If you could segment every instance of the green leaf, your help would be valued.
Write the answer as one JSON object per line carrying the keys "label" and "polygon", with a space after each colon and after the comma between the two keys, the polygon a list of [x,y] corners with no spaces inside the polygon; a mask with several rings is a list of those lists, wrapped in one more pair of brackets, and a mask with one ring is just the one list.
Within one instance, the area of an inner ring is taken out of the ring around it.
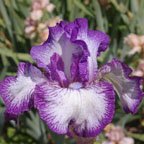
{"label": "green leaf", "polygon": [[0,55],[6,56],[7,57],[11,57],[14,61],[17,65],[18,64],[18,60],[16,55],[17,54],[12,51],[12,50],[5,48],[1,48],[0,51]]}
{"label": "green leaf", "polygon": [[5,55],[1,55],[2,62],[5,67],[8,67],[10,64],[6,56]]}
{"label": "green leaf", "polygon": [[51,133],[53,141],[54,139],[55,144],[63,144],[64,142],[64,136],[62,135],[58,135],[52,132]]}
{"label": "green leaf", "polygon": [[74,4],[79,8],[86,14],[92,17],[93,17],[93,14],[84,6],[86,5],[84,5],[78,0],[74,0]]}
{"label": "green leaf", "polygon": [[133,13],[137,13],[139,9],[138,1],[136,0],[130,0],[130,3],[131,9]]}
{"label": "green leaf", "polygon": [[95,10],[97,25],[99,30],[105,31],[104,24],[104,17],[103,19],[101,8],[98,1],[94,0],[93,1],[93,5]]}
{"label": "green leaf", "polygon": [[122,13],[121,16],[122,18],[126,25],[127,23],[127,26],[130,22],[128,16]]}
{"label": "green leaf", "polygon": [[6,24],[7,29],[8,29],[9,34],[12,40],[13,40],[13,36],[12,32],[10,19],[7,13],[6,7],[5,6],[3,0],[0,0],[0,11],[4,20]]}
{"label": "green leaf", "polygon": [[5,109],[0,107],[0,134],[2,130],[2,129],[4,125],[4,115]]}
{"label": "green leaf", "polygon": [[48,141],[46,133],[46,129],[44,125],[40,119],[37,113],[35,113],[31,111],[29,112],[30,118],[26,118],[26,122],[27,126],[26,132],[32,137],[36,140],[44,144],[46,144]]}
{"label": "green leaf", "polygon": [[0,75],[0,80],[1,80],[5,77],[7,73],[8,67],[5,67],[1,70]]}
{"label": "green leaf", "polygon": [[127,132],[127,135],[136,139],[144,142],[144,134],[142,133],[143,134],[133,133]]}
{"label": "green leaf", "polygon": [[24,61],[33,62],[33,61],[30,55],[28,54],[20,53],[18,53],[16,54],[18,59]]}
{"label": "green leaf", "polygon": [[122,117],[121,118],[118,123],[120,125],[123,127],[125,127],[126,124],[138,119],[140,119],[140,116],[139,115],[135,115],[127,114]]}
{"label": "green leaf", "polygon": [[110,0],[110,1],[112,4],[116,9],[118,11],[121,13],[126,13],[127,11],[127,9],[123,3],[118,3],[118,1],[116,0]]}
{"label": "green leaf", "polygon": [[5,56],[10,57],[14,60],[17,65],[19,61],[18,60],[26,61],[31,62],[33,62],[32,59],[29,54],[21,53],[16,53],[9,49],[5,48],[1,48],[0,51],[0,55],[4,55]]}

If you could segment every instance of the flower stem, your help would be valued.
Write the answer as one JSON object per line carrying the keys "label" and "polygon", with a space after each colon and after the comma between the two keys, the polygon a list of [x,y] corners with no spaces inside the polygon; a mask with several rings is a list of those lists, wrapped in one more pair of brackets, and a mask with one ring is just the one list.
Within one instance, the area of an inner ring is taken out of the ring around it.
{"label": "flower stem", "polygon": [[78,144],[93,144],[95,140],[95,138],[89,138],[77,137],[76,142]]}
{"label": "flower stem", "polygon": [[80,137],[76,135],[73,129],[72,124],[69,128],[69,131],[74,139],[76,140],[76,144],[93,144],[96,138],[94,137]]}

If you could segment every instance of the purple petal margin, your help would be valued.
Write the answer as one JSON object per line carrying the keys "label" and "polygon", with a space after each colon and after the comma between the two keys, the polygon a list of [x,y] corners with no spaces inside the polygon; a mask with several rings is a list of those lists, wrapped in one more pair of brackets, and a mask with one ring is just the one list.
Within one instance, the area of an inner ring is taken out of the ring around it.
{"label": "purple petal margin", "polygon": [[36,84],[40,83],[45,81],[45,78],[41,72],[35,67],[28,63],[20,63],[18,69],[18,71],[17,76],[13,76],[7,77],[2,81],[0,83],[0,94],[6,106],[6,112],[5,112],[7,116],[12,118],[17,116],[33,107],[33,100],[34,94],[33,94]]}
{"label": "purple petal margin", "polygon": [[47,83],[44,83],[38,86],[37,87],[35,92],[36,92],[37,97],[35,97],[35,107],[38,109],[40,116],[46,123],[51,130],[59,134],[70,134],[69,130],[69,126],[72,125],[73,126],[73,130],[76,135],[84,137],[94,137],[100,133],[104,128],[107,124],[111,122],[114,115],[115,107],[115,96],[114,91],[112,85],[107,82],[100,82],[83,89],[74,90],[65,88],[62,88],[56,85],[55,86]]}
{"label": "purple petal margin", "polygon": [[141,102],[142,101],[143,95],[141,88],[140,89],[141,84],[141,80],[143,80],[139,77],[133,76],[131,76],[132,70],[125,64],[116,59],[114,59],[109,63],[108,63],[101,68],[100,68],[99,72],[102,77],[112,83],[114,87],[120,98],[123,108],[127,113],[131,113],[134,114],[136,113]]}

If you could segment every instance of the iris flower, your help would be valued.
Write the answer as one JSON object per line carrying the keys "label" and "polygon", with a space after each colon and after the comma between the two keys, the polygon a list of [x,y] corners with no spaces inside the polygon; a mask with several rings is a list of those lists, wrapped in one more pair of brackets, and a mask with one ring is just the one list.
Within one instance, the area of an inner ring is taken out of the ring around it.
{"label": "iris flower", "polygon": [[62,21],[54,27],[49,27],[49,38],[41,45],[32,47],[30,54],[37,65],[35,66],[29,63],[21,62],[18,67],[18,71],[16,76],[6,77],[0,84],[0,94],[6,106],[6,113],[10,116],[15,117],[32,108],[36,108],[41,118],[48,126],[51,130],[59,134],[70,134],[70,127],[72,127],[74,133],[79,136],[86,137],[93,137],[99,134],[103,130],[106,125],[112,121],[115,111],[115,90],[119,97],[123,108],[127,112],[133,114],[137,112],[140,103],[142,99],[142,92],[140,88],[140,78],[130,76],[132,71],[128,66],[116,59],[115,59],[99,68],[98,67],[97,58],[102,54],[100,53],[107,49],[110,41],[108,35],[100,31],[89,30],[87,20],[83,18],[79,18],[72,22]]}

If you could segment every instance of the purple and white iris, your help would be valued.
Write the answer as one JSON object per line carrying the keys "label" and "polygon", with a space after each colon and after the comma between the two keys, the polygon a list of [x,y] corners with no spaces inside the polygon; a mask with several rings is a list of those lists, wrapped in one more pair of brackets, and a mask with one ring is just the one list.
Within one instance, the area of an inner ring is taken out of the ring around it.
{"label": "purple and white iris", "polygon": [[84,137],[95,136],[100,133],[107,124],[111,122],[115,111],[115,91],[117,92],[124,110],[131,113],[136,113],[139,105],[142,99],[142,92],[140,88],[140,78],[136,77],[131,77],[131,69],[123,63],[115,59],[98,69],[98,65],[96,59],[101,55],[99,54],[107,49],[109,42],[109,37],[104,33],[100,31],[89,30],[88,28],[87,19],[80,18],[72,22],[62,21],[54,27],[49,28],[49,36],[46,42],[41,45],[32,47],[30,54],[37,65],[36,67],[28,63],[21,63],[19,64],[17,76],[5,78],[0,84],[0,94],[6,106],[6,114],[13,116],[17,116],[33,107],[37,109],[41,118],[44,120],[50,129],[59,134],[68,134],[70,125],[72,125],[74,133]]}

